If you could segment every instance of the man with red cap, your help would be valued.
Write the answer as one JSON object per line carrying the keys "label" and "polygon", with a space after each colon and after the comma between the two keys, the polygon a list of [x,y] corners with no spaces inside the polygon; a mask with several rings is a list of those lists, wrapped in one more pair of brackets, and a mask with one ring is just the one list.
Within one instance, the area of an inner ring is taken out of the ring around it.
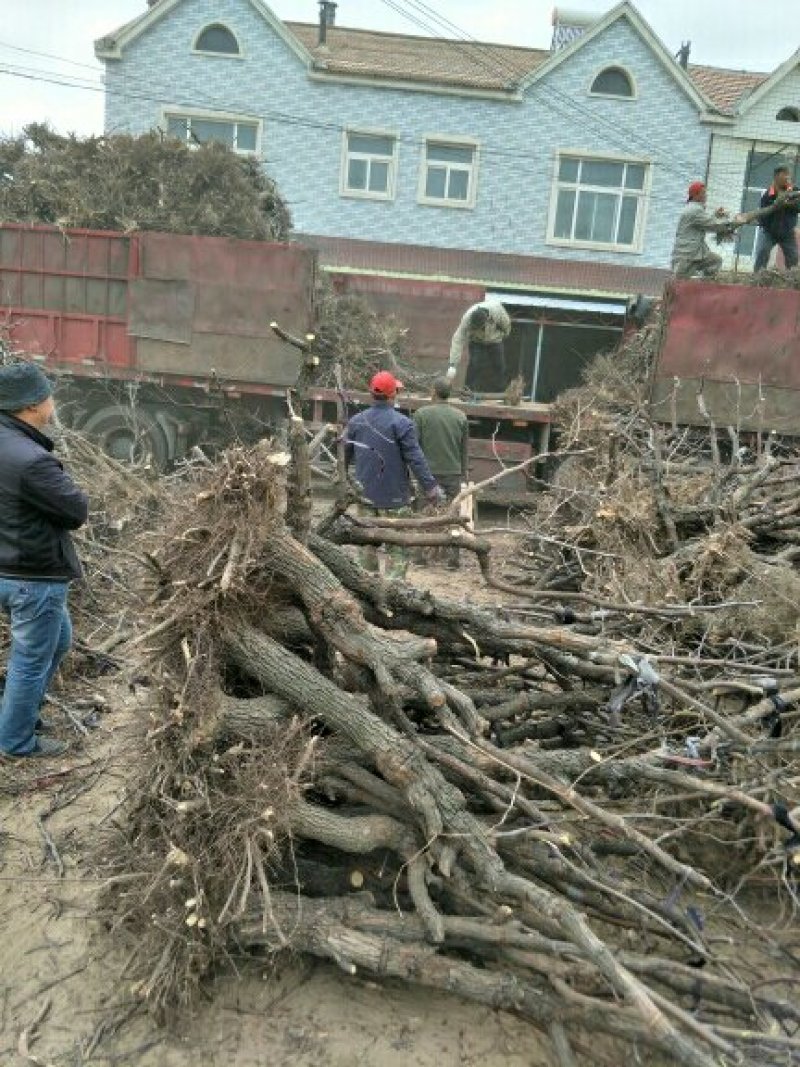
{"label": "man with red cap", "polygon": [[699,273],[706,278],[713,278],[719,271],[722,265],[722,257],[710,249],[706,243],[706,233],[732,234],[734,229],[746,222],[746,216],[738,215],[732,220],[723,208],[718,208],[713,214],[706,209],[706,185],[701,181],[694,181],[689,186],[686,206],[679,219],[672,255],[672,270],[678,278],[689,278]]}
{"label": "man with red cap", "polygon": [[[445,495],[433,476],[419,444],[414,422],[394,408],[396,397],[403,384],[387,371],[380,371],[369,381],[373,405],[349,419],[345,432],[345,456],[348,466],[353,462],[355,469],[355,478],[369,504],[364,514],[395,517],[411,516],[412,487],[409,476],[410,469],[430,502],[441,503]],[[402,546],[388,546],[387,552],[389,558],[388,577],[404,578],[408,564],[408,553]],[[373,546],[366,546],[361,553],[362,564],[369,570],[378,571],[377,549]]]}

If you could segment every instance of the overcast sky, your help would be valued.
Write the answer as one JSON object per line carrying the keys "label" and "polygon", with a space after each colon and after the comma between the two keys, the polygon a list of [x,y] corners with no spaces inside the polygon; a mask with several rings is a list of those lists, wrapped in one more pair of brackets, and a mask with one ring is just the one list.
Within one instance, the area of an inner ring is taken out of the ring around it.
{"label": "overcast sky", "polygon": [[[0,71],[12,66],[25,78],[0,73],[0,132],[18,132],[27,122],[47,120],[60,131],[102,132],[102,97],[100,92],[45,83],[41,78],[75,77],[97,83],[102,68],[94,59],[92,41],[146,10],[146,0],[0,0],[0,43]],[[683,39],[692,41],[692,61],[749,70],[770,70],[785,60],[800,43],[800,29],[794,5],[777,6],[758,0],[638,0],[636,6],[670,50],[675,52]],[[376,0],[339,0],[337,20],[340,25],[422,34],[458,36],[537,47],[550,46],[552,0]],[[316,21],[318,9],[316,0],[274,0],[271,6],[279,17],[299,21]],[[392,8],[418,12],[426,8],[457,27],[449,34],[428,15],[429,32]],[[614,5],[608,0],[571,0],[569,7],[601,13]]]}

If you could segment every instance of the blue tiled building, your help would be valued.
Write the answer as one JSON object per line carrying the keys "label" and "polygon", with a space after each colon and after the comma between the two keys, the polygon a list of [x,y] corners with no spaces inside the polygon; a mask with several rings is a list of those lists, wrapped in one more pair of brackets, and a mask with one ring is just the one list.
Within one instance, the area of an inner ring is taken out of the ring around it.
{"label": "blue tiled building", "polygon": [[551,50],[537,50],[376,33],[313,23],[282,23],[261,0],[158,0],[138,19],[98,42],[97,53],[106,63],[106,130],[141,132],[157,127],[188,139],[221,138],[239,151],[261,156],[291,207],[297,232],[323,237],[483,251],[634,267],[666,268],[686,184],[705,171],[710,130],[721,119],[713,104],[628,3],[622,3],[597,22],[556,23]]}

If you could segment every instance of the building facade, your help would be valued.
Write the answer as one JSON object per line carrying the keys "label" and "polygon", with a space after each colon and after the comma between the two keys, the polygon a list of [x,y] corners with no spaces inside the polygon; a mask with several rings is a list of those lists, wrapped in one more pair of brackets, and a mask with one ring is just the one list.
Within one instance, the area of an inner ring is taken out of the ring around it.
{"label": "building facade", "polygon": [[322,45],[316,24],[280,23],[265,5],[255,0],[158,0],[140,20],[98,43],[97,52],[106,62],[106,130],[140,133],[155,128],[191,139],[219,138],[262,159],[290,204],[298,232],[324,236],[662,268],[668,265],[674,230],[688,181],[705,171],[714,106],[653,35],[632,7],[624,3],[553,52],[435,41],[327,27]]}

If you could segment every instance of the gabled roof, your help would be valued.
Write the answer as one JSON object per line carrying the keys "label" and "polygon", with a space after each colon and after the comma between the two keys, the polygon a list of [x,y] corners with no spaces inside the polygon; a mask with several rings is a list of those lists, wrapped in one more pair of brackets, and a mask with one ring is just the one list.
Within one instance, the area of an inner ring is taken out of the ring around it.
{"label": "gabled roof", "polygon": [[[94,46],[97,59],[121,59],[123,50],[151,27],[160,21],[182,2],[182,0],[158,0],[146,12],[109,34],[95,41]],[[263,0],[248,0],[251,4],[273,30],[304,63],[311,63],[311,57],[305,48],[295,36],[291,34]]]}
{"label": "gabled roof", "polygon": [[714,109],[714,105],[701,89],[697,87],[688,74],[675,60],[636,9],[628,0],[623,0],[577,37],[572,43],[552,54],[547,62],[541,65],[525,79],[522,86],[523,90],[543,78],[586,46],[618,21],[625,19],[643,40],[676,83],[700,110]]}
{"label": "gabled roof", "polygon": [[323,67],[328,73],[456,86],[465,88],[513,91],[528,73],[551,58],[548,50],[346,28],[332,27],[327,30],[327,43],[323,49],[318,46],[318,25],[288,21],[285,26],[314,55],[316,67]]}
{"label": "gabled roof", "polygon": [[[248,1],[306,66],[327,75],[377,81],[396,81],[458,91],[489,92],[517,96],[520,85],[543,75],[623,15],[638,29],[671,73],[702,109],[711,108],[731,117],[743,100],[766,81],[773,85],[794,62],[795,57],[772,75],[692,64],[685,73],[629,3],[620,4],[605,15],[571,45],[554,54],[550,50],[330,26],[325,47],[319,47],[317,23],[281,22],[263,0]],[[124,48],[173,10],[182,0],[160,0],[150,10],[94,43],[97,56],[103,59],[120,59]]]}
{"label": "gabled roof", "polygon": [[770,75],[763,80],[751,93],[746,100],[742,100],[737,110],[739,114],[743,114],[753,106],[765,95],[777,85],[790,73],[795,69],[800,61],[800,49],[798,49],[780,66]]}
{"label": "gabled roof", "polygon": [[769,78],[768,74],[690,64],[688,70],[689,74],[693,81],[715,105],[717,109],[726,114],[733,115],[738,104],[751,92]]}

